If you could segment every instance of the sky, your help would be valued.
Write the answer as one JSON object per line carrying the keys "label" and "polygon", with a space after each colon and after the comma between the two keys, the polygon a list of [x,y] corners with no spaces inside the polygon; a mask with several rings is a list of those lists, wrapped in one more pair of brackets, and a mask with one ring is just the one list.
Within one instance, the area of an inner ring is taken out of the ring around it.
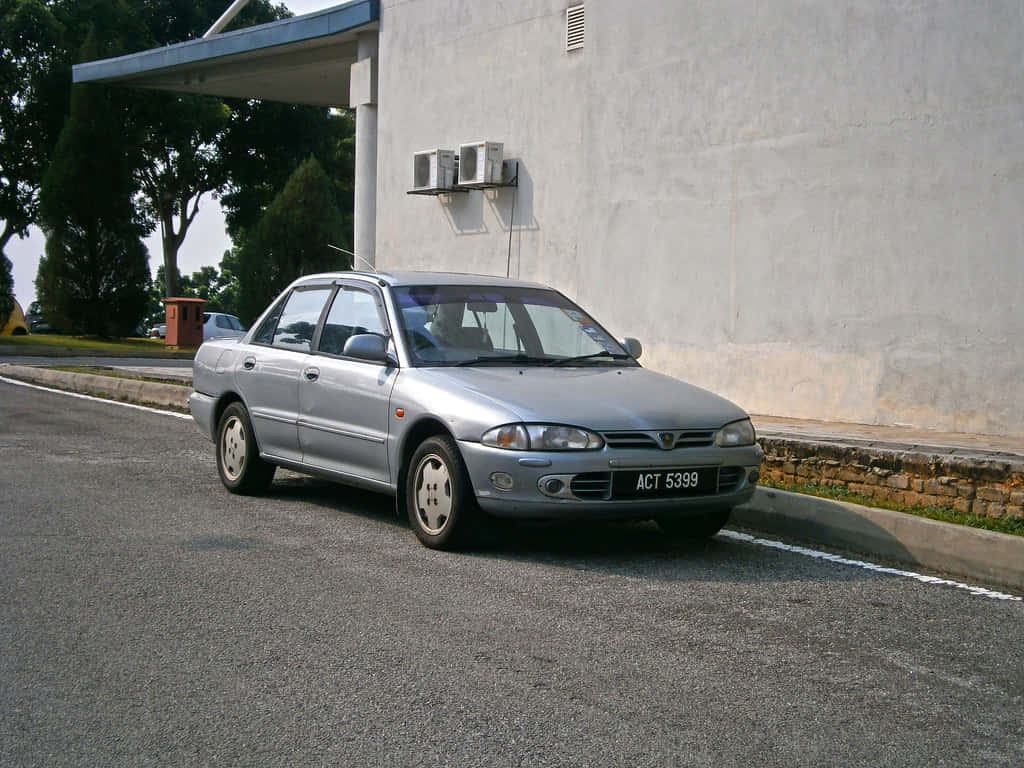
{"label": "sky", "polygon": [[[223,214],[217,201],[207,194],[200,202],[200,211],[189,230],[187,237],[179,252],[178,259],[179,272],[188,275],[205,265],[218,266],[225,251],[231,247],[231,243],[225,231]],[[39,229],[31,226],[28,238],[21,240],[14,238],[9,241],[4,251],[13,264],[14,294],[24,311],[36,297],[34,283],[40,258],[44,251],[45,239]],[[296,16],[341,4],[345,0],[286,0],[285,4]],[[150,255],[150,269],[154,277],[158,266],[162,265],[162,252],[159,229],[144,241]],[[223,0],[225,9],[230,5],[230,0]]]}

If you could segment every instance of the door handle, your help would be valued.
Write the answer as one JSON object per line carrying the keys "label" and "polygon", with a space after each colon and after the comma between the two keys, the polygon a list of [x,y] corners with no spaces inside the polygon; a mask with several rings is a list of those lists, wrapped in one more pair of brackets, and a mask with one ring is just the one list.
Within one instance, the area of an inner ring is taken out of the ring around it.
{"label": "door handle", "polygon": [[255,368],[256,362],[255,358],[249,357],[243,361],[242,366],[245,370],[252,370]]}
{"label": "door handle", "polygon": [[320,374],[319,368],[311,367],[304,370],[304,375],[307,380],[312,381],[316,381]]}

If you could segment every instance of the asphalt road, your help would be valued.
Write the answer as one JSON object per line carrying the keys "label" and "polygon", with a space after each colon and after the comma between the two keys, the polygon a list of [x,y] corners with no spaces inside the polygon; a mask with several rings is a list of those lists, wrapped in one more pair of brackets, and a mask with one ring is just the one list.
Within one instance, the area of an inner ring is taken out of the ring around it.
{"label": "asphalt road", "polygon": [[0,765],[663,766],[973,766],[1024,766],[1024,605],[720,538],[698,546],[667,545],[649,524],[504,527],[469,553],[451,554],[424,550],[393,512],[390,500],[291,475],[277,481],[270,496],[257,499],[230,496],[217,481],[211,446],[187,420],[0,384]]}

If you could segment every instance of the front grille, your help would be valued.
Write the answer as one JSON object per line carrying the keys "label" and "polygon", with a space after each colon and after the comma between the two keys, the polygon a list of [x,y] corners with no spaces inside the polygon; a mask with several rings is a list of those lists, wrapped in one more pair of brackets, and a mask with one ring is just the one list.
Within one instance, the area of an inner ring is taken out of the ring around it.
{"label": "front grille", "polygon": [[[646,432],[612,432],[602,433],[609,449],[650,449],[663,450],[660,441],[660,431]],[[704,447],[713,445],[715,430],[698,430],[674,431],[665,430],[672,434],[674,439],[673,449],[682,449],[694,447]]]}
{"label": "front grille", "polygon": [[570,489],[573,495],[581,499],[606,499],[610,497],[611,483],[611,474],[606,472],[577,473],[570,483]]}
{"label": "front grille", "polygon": [[676,442],[676,448],[711,446],[714,441],[715,432],[713,431],[687,431],[679,433]]}
{"label": "front grille", "polygon": [[718,493],[726,493],[736,490],[742,480],[744,469],[741,467],[724,467],[719,470],[718,487]]}
{"label": "front grille", "polygon": [[608,447],[614,449],[637,448],[657,448],[659,443],[651,436],[641,432],[623,432],[621,433],[605,433],[603,436]]}

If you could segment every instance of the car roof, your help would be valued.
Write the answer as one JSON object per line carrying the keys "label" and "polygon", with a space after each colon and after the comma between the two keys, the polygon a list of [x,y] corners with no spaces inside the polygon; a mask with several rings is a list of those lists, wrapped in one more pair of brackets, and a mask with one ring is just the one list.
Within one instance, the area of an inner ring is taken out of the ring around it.
{"label": "car roof", "polygon": [[353,279],[395,287],[417,285],[455,285],[478,286],[498,286],[548,289],[550,287],[539,283],[494,276],[464,273],[428,271],[388,271],[376,272],[354,271],[339,271],[305,276],[296,280],[293,285],[303,285],[311,283],[321,283],[332,280]]}

